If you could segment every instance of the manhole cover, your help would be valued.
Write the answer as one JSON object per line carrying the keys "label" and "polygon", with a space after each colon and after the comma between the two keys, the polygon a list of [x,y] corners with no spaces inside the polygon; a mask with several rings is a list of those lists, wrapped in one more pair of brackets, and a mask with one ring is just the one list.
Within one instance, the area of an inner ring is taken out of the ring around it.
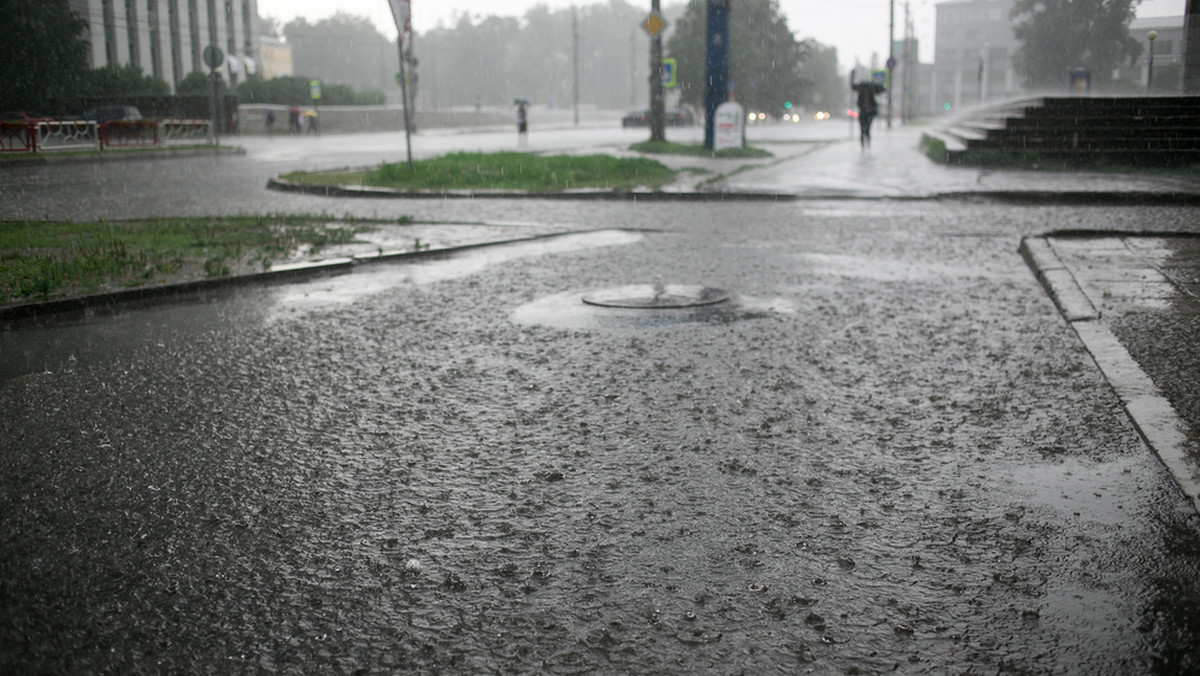
{"label": "manhole cover", "polygon": [[605,307],[639,309],[658,309],[685,308],[712,305],[730,300],[729,294],[723,290],[694,285],[654,284],[641,284],[624,286],[592,292],[583,296],[582,301],[586,304]]}

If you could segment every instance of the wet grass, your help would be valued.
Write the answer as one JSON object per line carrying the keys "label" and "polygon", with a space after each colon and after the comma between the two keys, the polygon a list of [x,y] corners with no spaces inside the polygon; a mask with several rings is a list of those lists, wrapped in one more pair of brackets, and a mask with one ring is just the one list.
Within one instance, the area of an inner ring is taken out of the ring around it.
{"label": "wet grass", "polygon": [[180,276],[216,277],[238,272],[269,270],[272,264],[304,248],[312,250],[353,241],[357,234],[372,229],[373,224],[398,222],[357,219],[337,219],[324,215],[273,215],[200,218],[168,218],[86,222],[0,221],[0,302],[47,299],[72,293],[86,293],[104,289],[135,287],[161,282]]}
{"label": "wet grass", "polygon": [[415,162],[411,171],[406,163],[385,163],[373,168],[357,170],[349,169],[317,173],[295,172],[282,176],[286,180],[307,185],[357,185],[415,191],[477,190],[555,192],[574,189],[602,188],[617,190],[661,186],[673,180],[675,172],[656,161],[646,158],[618,158],[607,155],[563,155],[545,156],[514,152],[485,153],[463,152]]}
{"label": "wet grass", "polygon": [[669,142],[647,141],[631,145],[630,149],[636,152],[650,154],[665,154],[718,159],[760,159],[774,157],[771,153],[761,149],[750,147],[725,149],[720,151],[714,151],[702,145],[694,145]]}

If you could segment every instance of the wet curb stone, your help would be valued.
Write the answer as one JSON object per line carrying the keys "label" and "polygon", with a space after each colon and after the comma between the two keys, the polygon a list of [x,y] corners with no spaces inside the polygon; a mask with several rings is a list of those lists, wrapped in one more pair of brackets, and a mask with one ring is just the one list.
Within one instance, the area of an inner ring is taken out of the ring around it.
{"label": "wet curb stone", "polygon": [[1061,262],[1047,236],[1023,237],[1019,251],[1064,318],[1078,336],[1113,389],[1126,413],[1145,442],[1169,471],[1196,511],[1200,513],[1200,456],[1189,441],[1187,424],[1110,329],[1101,322],[1101,314],[1079,285],[1072,272]]}
{"label": "wet curb stone", "polygon": [[99,308],[133,303],[158,301],[172,297],[251,285],[295,281],[347,273],[362,265],[426,258],[492,246],[529,242],[585,232],[574,230],[568,231],[413,251],[384,251],[380,253],[282,265],[261,273],[231,276],[92,294],[56,300],[24,303],[0,307],[0,325],[53,315],[91,312]]}
{"label": "wet curb stone", "polygon": [[1181,191],[1138,191],[1122,192],[1100,191],[949,191],[910,195],[896,195],[849,193],[826,193],[804,194],[755,191],[703,190],[627,190],[584,189],[550,192],[522,191],[406,191],[388,188],[344,185],[309,185],[272,177],[265,186],[270,190],[331,197],[410,199],[530,199],[634,201],[681,201],[696,202],[755,201],[778,202],[848,200],[928,201],[935,200],[976,200],[1029,205],[1155,206],[1200,206],[1200,193]]}
{"label": "wet curb stone", "polygon": [[796,201],[801,197],[788,193],[699,191],[615,190],[585,189],[550,192],[524,191],[405,191],[387,188],[339,185],[308,185],[271,177],[266,188],[279,191],[331,197],[418,199],[552,199],[577,201],[598,200],[625,201]]}
{"label": "wet curb stone", "polygon": [[7,167],[32,166],[41,166],[49,164],[80,163],[94,163],[167,159],[173,159],[182,157],[207,156],[246,155],[246,150],[241,147],[218,146],[214,148],[210,147],[170,148],[150,151],[144,150],[116,150],[100,153],[81,155],[60,155],[43,153],[30,157],[14,157],[0,158],[0,166]]}

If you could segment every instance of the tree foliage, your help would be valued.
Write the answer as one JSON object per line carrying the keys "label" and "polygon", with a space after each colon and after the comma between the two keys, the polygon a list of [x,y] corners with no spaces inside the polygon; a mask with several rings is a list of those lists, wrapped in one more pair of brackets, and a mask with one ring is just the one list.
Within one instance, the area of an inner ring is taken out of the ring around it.
{"label": "tree foliage", "polygon": [[1141,54],[1143,47],[1129,35],[1128,26],[1134,15],[1134,8],[1139,0],[1017,0],[1012,11],[1015,38],[1021,43],[1014,57],[1014,67],[1023,75],[1027,87],[1034,89],[1061,89],[1066,82],[1068,69],[1076,68],[1090,68],[1095,85],[1103,89],[1110,83],[1114,69]]}
{"label": "tree foliage", "polygon": [[171,93],[170,85],[161,79],[144,74],[140,67],[132,64],[121,66],[107,66],[87,71],[80,80],[79,95],[84,98],[123,96],[167,95]]}
{"label": "tree foliage", "polygon": [[4,58],[0,59],[0,82],[4,83],[4,109],[23,110],[38,113],[65,113],[75,106],[79,81],[88,68],[87,43],[81,36],[87,24],[71,10],[66,0],[0,0],[0,44],[4,45]]}
{"label": "tree foliage", "polygon": [[191,94],[189,95],[202,94],[207,95],[209,91],[209,75],[197,70],[187,74],[178,85],[176,89],[178,94]]}
{"label": "tree foliage", "polygon": [[[421,62],[422,97],[434,108],[472,105],[510,105],[514,98],[525,98],[551,105],[570,107],[574,98],[575,13],[570,7],[555,11],[543,4],[534,6],[522,18],[459,14],[454,23],[419,35],[413,43]],[[639,0],[636,5],[624,0],[607,0],[577,7],[580,104],[612,109],[645,105],[649,95],[649,40],[640,24],[646,17],[648,5]],[[682,5],[667,3],[662,12],[671,23],[682,11]]]}
{"label": "tree foliage", "polygon": [[378,90],[394,85],[393,74],[398,68],[398,51],[395,43],[380,34],[369,18],[339,11],[331,17],[309,24],[303,17],[290,21],[283,29],[293,53],[293,72],[323,81],[324,86],[339,84],[362,90]]}
{"label": "tree foliage", "polygon": [[[836,81],[836,53],[825,47],[813,41],[798,41],[788,26],[776,0],[738,0],[730,8],[730,81],[734,87],[734,98],[748,108],[782,113],[785,102],[811,102],[815,97],[817,81]],[[690,0],[666,46],[668,54],[677,60],[678,81],[684,103],[700,106],[704,97],[706,58],[706,1]]]}
{"label": "tree foliage", "polygon": [[[240,103],[266,103],[284,105],[311,105],[309,82],[312,78],[301,76],[286,76],[265,80],[250,80],[239,83],[236,90]],[[379,105],[384,103],[384,94],[376,90],[358,92],[345,85],[322,83],[321,91],[322,97],[318,102],[323,105]]]}

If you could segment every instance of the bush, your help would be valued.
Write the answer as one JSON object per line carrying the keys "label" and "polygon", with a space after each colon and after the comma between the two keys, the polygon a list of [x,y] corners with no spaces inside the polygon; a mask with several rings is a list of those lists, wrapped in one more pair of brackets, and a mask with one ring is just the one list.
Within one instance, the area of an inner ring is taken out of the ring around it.
{"label": "bush", "polygon": [[[237,88],[238,99],[244,103],[262,103],[282,105],[305,105],[313,103],[310,97],[309,78],[298,76],[282,76],[267,80],[251,80],[240,83]],[[347,86],[338,84],[322,84],[322,98],[317,102],[326,105],[381,105],[386,100],[382,92],[374,90],[358,92]]]}
{"label": "bush", "polygon": [[172,92],[170,86],[161,79],[145,75],[139,67],[132,64],[121,66],[108,66],[92,69],[84,74],[81,79],[80,94],[82,98],[125,96],[168,95]]}
{"label": "bush", "polygon": [[209,76],[201,71],[193,71],[184,77],[177,87],[176,94],[191,94],[208,95],[209,91]]}

